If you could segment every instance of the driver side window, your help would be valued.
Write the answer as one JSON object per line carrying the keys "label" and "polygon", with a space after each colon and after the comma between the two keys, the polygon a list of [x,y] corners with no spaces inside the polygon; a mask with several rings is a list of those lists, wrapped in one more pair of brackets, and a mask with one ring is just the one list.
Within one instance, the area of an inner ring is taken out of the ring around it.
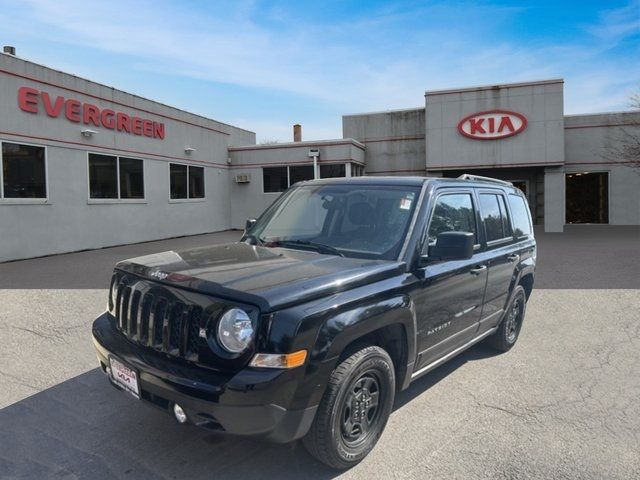
{"label": "driver side window", "polygon": [[476,224],[476,218],[471,194],[467,193],[457,193],[455,194],[447,194],[439,196],[436,201],[428,232],[428,240],[425,249],[429,246],[435,245],[437,237],[440,233],[453,231],[460,232],[469,232],[474,233],[474,243],[478,243]]}

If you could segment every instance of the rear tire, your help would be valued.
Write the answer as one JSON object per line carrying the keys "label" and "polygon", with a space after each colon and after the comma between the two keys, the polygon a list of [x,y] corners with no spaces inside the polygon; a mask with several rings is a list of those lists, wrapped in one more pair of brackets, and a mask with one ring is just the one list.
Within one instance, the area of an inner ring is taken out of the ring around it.
{"label": "rear tire", "polygon": [[526,303],[527,299],[525,290],[521,285],[517,285],[514,291],[511,299],[507,307],[502,320],[496,332],[487,338],[487,343],[500,352],[505,352],[511,349],[515,344],[518,338],[526,312]]}
{"label": "rear tire", "polygon": [[376,346],[370,346],[355,352],[339,364],[332,373],[326,390],[311,428],[303,440],[303,444],[310,454],[325,464],[337,469],[347,469],[359,463],[375,446],[385,427],[393,405],[395,393],[395,377],[392,360],[386,351]]}

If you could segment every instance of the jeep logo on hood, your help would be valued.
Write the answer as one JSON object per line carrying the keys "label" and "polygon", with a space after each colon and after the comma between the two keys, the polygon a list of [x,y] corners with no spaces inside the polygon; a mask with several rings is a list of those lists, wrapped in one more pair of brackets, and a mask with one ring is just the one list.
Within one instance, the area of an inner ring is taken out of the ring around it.
{"label": "jeep logo on hood", "polygon": [[503,110],[493,110],[475,113],[464,118],[458,123],[458,131],[463,135],[469,138],[480,140],[492,140],[504,138],[516,135],[524,130],[527,125],[527,120],[525,116],[519,113]]}

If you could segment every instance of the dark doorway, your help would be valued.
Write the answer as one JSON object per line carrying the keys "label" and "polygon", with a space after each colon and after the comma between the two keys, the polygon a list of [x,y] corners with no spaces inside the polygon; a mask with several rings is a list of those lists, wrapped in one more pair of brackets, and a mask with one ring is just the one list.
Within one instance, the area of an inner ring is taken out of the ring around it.
{"label": "dark doorway", "polygon": [[608,173],[604,172],[589,172],[585,173],[574,173],[566,174],[566,224],[580,224],[584,223],[605,224],[609,223],[608,186]]}

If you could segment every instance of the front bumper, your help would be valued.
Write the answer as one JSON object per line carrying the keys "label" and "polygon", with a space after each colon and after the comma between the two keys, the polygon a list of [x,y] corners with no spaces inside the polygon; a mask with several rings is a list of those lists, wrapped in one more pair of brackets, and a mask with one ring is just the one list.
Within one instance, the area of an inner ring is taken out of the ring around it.
{"label": "front bumper", "polygon": [[274,442],[285,443],[302,437],[308,431],[318,406],[301,409],[287,409],[297,385],[297,371],[246,368],[234,374],[227,374],[187,363],[130,342],[116,329],[113,317],[106,313],[94,321],[93,328],[93,341],[102,369],[106,374],[110,356],[114,356],[137,370],[139,380],[140,396],[142,400],[171,413],[174,404],[179,404],[186,413],[190,422],[196,425],[216,431],[237,435],[261,437]]}

